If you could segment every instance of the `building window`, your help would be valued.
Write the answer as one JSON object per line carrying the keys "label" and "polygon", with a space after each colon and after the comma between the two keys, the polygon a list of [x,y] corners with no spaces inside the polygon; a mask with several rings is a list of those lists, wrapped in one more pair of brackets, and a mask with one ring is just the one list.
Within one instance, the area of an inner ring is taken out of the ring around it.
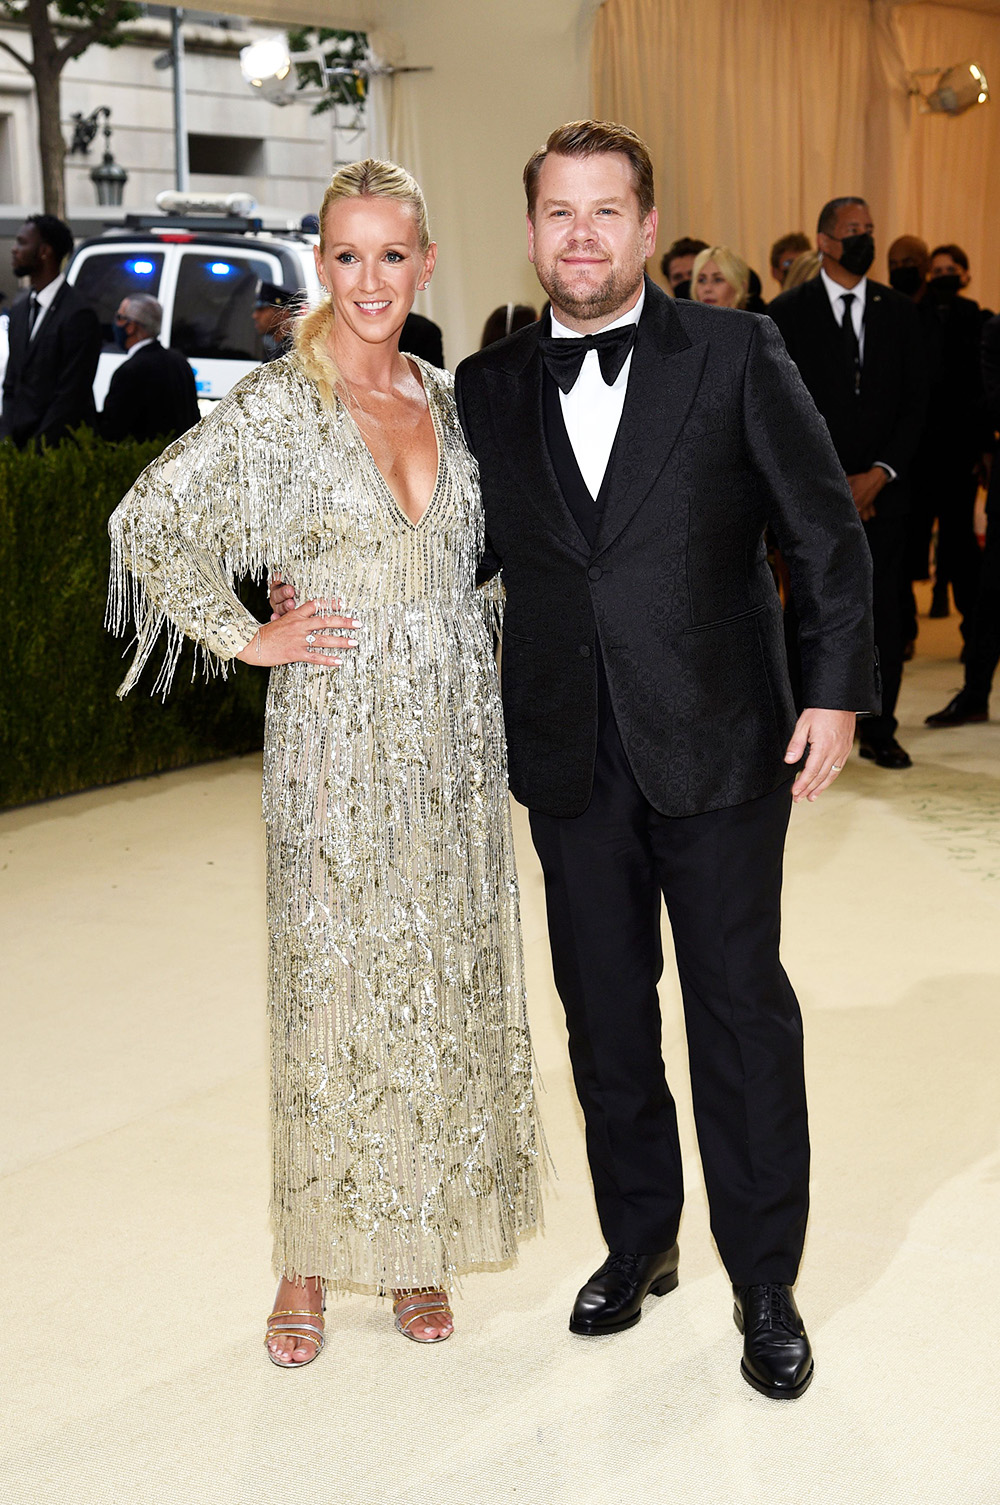
{"label": "building window", "polygon": [[217,177],[232,176],[247,177],[265,175],[264,139],[237,136],[188,134],[188,140],[190,173]]}

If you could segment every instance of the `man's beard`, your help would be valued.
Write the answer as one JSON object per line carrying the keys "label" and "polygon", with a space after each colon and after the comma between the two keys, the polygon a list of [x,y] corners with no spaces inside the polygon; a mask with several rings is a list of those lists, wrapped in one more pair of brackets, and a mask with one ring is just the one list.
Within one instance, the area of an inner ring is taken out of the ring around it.
{"label": "man's beard", "polygon": [[617,312],[639,289],[642,283],[644,264],[614,268],[609,277],[601,286],[586,290],[577,289],[566,285],[560,274],[560,262],[541,268],[536,265],[538,279],[556,311],[562,310],[583,322],[609,316]]}

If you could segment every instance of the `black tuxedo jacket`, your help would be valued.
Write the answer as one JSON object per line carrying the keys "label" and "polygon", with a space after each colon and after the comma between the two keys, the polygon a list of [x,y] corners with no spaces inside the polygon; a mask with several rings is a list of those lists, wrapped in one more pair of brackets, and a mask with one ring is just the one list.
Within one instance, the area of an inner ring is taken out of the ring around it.
{"label": "black tuxedo jacket", "polygon": [[[784,294],[769,305],[768,315],[777,324],[788,350],[827,425],[845,473],[860,474],[880,460],[892,467],[902,484],[920,440],[927,399],[925,356],[919,318],[913,302],[888,287],[869,280],[866,295],[864,356],[859,395],[854,394],[854,376],[846,361],[842,333],[819,275]],[[903,505],[903,484],[884,489],[877,506],[884,511],[893,500]]]}
{"label": "black tuxedo jacket", "polygon": [[179,351],[166,348],[155,340],[137,351],[117,367],[112,377],[99,422],[101,436],[111,440],[119,440],[129,437],[146,440],[163,435],[179,435],[197,423],[200,417],[195,379],[189,363]]}
{"label": "black tuxedo jacket", "polygon": [[678,817],[745,802],[773,791],[791,776],[782,759],[795,719],[785,657],[780,604],[766,560],[764,529],[774,527],[790,569],[802,620],[803,672],[809,706],[877,711],[867,544],[829,435],[768,318],[671,300],[647,280],[622,418],[602,494],[607,499],[593,547],[587,544],[560,490],[544,438],[540,324],[534,324],[462,362],[455,381],[461,422],[480,469],[492,567],[501,566],[506,594],[502,678],[512,792],[538,812],[571,817],[585,809],[591,794],[598,725],[598,647],[617,724],[637,782],[655,808]]}
{"label": "black tuxedo jacket", "polygon": [[97,314],[70,283],[64,283],[43,318],[32,341],[28,339],[29,299],[20,300],[12,307],[9,319],[10,354],[3,389],[3,411],[0,417],[0,437],[10,437],[21,447],[33,440],[60,441],[69,429],[83,423],[94,427],[96,415],[92,389],[102,342]]}

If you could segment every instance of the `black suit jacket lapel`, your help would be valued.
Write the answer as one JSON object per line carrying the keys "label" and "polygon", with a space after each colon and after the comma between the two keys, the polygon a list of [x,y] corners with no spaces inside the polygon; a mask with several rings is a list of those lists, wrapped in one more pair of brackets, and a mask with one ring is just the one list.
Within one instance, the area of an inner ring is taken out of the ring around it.
{"label": "black suit jacket lapel", "polygon": [[887,351],[886,329],[888,314],[887,304],[881,295],[882,290],[878,284],[869,284],[866,294],[865,319],[865,340],[861,379],[861,392],[866,396],[879,389],[883,368],[883,357]]}
{"label": "black suit jacket lapel", "polygon": [[52,334],[67,292],[68,284],[64,282],[46,311],[39,327],[36,320],[37,333],[34,338],[29,340],[25,354],[25,363],[29,364],[40,345],[39,341],[40,337]]}
{"label": "black suit jacket lapel", "polygon": [[485,372],[489,390],[491,416],[502,454],[518,490],[527,496],[550,530],[578,552],[589,555],[589,547],[563,496],[545,441],[542,390],[543,367],[537,344],[547,320],[541,320],[530,329],[530,337],[518,344],[504,368]]}
{"label": "black suit jacket lapel", "polygon": [[659,478],[689,413],[699,386],[708,350],[707,343],[691,344],[670,299],[646,278],[646,299],[633,350],[625,404],[603,489],[607,499],[597,536],[595,553],[607,548],[628,524]]}

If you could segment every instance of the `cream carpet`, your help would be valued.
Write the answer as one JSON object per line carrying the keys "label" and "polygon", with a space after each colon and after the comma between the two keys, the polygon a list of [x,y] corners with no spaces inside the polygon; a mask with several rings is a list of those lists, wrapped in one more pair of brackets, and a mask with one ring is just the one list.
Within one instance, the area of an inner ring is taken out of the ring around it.
{"label": "cream carpet", "polygon": [[517,811],[532,1022],[542,1076],[544,1118],[558,1176],[547,1195],[547,1231],[526,1245],[516,1271],[467,1279],[456,1303],[457,1336],[425,1350],[391,1332],[386,1304],[351,1296],[331,1304],[327,1352],[305,1372],[287,1375],[267,1364],[260,1338],[273,1291],[268,1269],[262,852],[257,759],[242,759],[56,801],[0,816],[4,991],[2,1245],[6,1282],[0,1499],[22,1505],[269,1505],[300,1500],[325,1505],[877,1505],[994,1505],[999,1500],[1000,1244],[1000,724],[930,733],[920,723],[960,684],[953,623],[926,623],[904,686],[901,737],[916,765],[904,775],[853,762],[832,794],[794,815],[786,885],[785,958],[805,1011],[814,1148],[814,1208],[798,1295],[817,1353],[816,1381],[798,1403],[770,1403],[742,1382],[728,1286],[712,1245],[692,1130],[678,996],[670,968],[663,983],[664,1048],[682,1119],[689,1186],[679,1291],[648,1303],[639,1327],[607,1340],[577,1340],[565,1328],[574,1291],[602,1257],[546,948],[540,877]]}

